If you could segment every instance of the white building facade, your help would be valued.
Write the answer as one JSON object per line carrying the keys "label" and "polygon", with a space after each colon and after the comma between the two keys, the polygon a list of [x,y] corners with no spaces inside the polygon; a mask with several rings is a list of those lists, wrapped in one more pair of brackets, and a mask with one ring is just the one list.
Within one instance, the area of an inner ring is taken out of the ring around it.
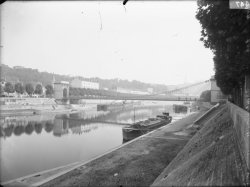
{"label": "white building facade", "polygon": [[95,82],[85,81],[83,81],[77,78],[76,78],[72,80],[70,84],[71,87],[74,88],[79,88],[94,89],[99,89],[99,83]]}
{"label": "white building facade", "polygon": [[118,86],[115,90],[116,92],[123,93],[131,94],[144,95],[148,95],[149,93],[144,91],[136,90],[127,89],[119,87]]}

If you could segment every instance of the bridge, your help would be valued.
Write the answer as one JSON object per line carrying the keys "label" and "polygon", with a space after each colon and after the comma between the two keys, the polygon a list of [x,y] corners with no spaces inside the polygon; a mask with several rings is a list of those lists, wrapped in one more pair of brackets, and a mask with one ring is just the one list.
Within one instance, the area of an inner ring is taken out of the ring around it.
{"label": "bridge", "polygon": [[181,87],[171,90],[167,90],[160,93],[151,94],[147,95],[124,94],[118,92],[112,95],[98,95],[98,94],[79,96],[73,96],[65,97],[62,99],[69,100],[76,100],[87,99],[108,100],[142,100],[163,101],[195,101],[199,99],[201,93],[206,90],[210,90],[211,88],[211,80],[207,80],[201,82],[195,83],[187,86]]}
{"label": "bridge", "polygon": [[146,97],[143,95],[141,95],[136,96],[124,96],[126,97],[118,96],[88,96],[70,97],[64,99],[75,100],[87,99],[106,100],[141,100],[158,101],[195,101],[199,99],[199,97],[191,96],[185,96],[187,97],[181,96],[172,96],[168,97],[162,96],[155,96],[149,97],[151,96]]}

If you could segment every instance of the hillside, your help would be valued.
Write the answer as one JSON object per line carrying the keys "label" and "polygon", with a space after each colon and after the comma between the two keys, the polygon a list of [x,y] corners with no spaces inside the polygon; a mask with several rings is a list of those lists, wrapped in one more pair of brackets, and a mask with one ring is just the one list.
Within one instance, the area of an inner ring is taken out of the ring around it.
{"label": "hillside", "polygon": [[[14,67],[12,68],[4,64],[1,64],[0,69],[1,75],[1,79],[5,79],[7,81],[13,82],[17,82],[19,81],[24,83],[25,84],[30,83],[34,84],[41,83],[44,85],[51,84],[54,76],[56,81],[70,81],[74,78],[66,75],[63,75],[55,74],[47,72],[41,72],[36,69],[27,68],[19,66],[18,67]],[[145,83],[138,81],[134,80],[132,81],[117,79],[119,78],[113,79],[103,79],[96,77],[89,78],[81,77],[80,76],[81,79],[86,80],[93,80],[100,83],[100,88],[109,88],[109,89],[115,86],[124,88],[128,89],[146,91],[148,87],[149,88],[153,88],[155,92],[160,92],[168,90],[168,86],[160,84],[153,84]]]}

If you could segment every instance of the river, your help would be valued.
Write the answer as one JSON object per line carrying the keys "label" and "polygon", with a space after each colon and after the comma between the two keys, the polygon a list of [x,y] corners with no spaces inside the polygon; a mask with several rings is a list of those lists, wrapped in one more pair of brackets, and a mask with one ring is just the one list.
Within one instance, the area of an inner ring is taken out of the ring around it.
{"label": "river", "polygon": [[91,109],[75,114],[64,115],[60,114],[33,115],[27,116],[9,116],[1,117],[1,167],[1,182],[4,182],[34,173],[80,161],[87,161],[110,150],[123,144],[122,127],[127,123],[131,124],[135,121],[143,120],[155,116],[164,112],[169,112],[174,121],[183,117],[189,113],[173,113],[172,104],[181,104],[184,102],[156,101],[144,101],[131,108],[111,112],[103,111],[98,111],[95,109]]}

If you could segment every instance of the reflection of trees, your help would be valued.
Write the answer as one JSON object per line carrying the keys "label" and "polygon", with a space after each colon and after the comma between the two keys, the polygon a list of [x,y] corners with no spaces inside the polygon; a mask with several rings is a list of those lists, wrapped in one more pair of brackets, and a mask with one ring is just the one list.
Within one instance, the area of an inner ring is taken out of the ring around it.
{"label": "reflection of trees", "polygon": [[1,126],[0,128],[0,137],[3,137],[4,135],[4,130]]}
{"label": "reflection of trees", "polygon": [[21,135],[24,131],[24,126],[16,126],[14,129],[14,134],[17,136]]}
{"label": "reflection of trees", "polygon": [[12,124],[8,126],[6,126],[8,127],[4,129],[5,136],[10,137],[11,136],[14,129],[14,125]]}
{"label": "reflection of trees", "polygon": [[34,127],[32,123],[30,121],[27,126],[25,128],[25,133],[29,135],[32,134],[33,130],[34,132]]}
{"label": "reflection of trees", "polygon": [[43,127],[41,123],[36,123],[34,127],[35,128],[35,132],[38,134],[39,134],[43,131],[42,130]]}
{"label": "reflection of trees", "polygon": [[48,133],[50,133],[53,129],[53,123],[48,121],[48,123],[47,121],[44,127],[45,131]]}

